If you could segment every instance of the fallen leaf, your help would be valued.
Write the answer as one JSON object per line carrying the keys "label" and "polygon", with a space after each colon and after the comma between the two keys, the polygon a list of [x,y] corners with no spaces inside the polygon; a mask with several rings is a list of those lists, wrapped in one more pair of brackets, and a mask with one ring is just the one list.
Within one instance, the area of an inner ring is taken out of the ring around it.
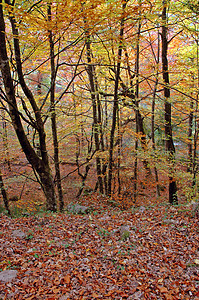
{"label": "fallen leaf", "polygon": [[80,284],[84,283],[83,282],[83,280],[81,276],[79,275],[77,275],[77,277],[79,280]]}
{"label": "fallen leaf", "polygon": [[164,286],[158,286],[159,291],[162,293],[168,293],[167,287],[166,289]]}
{"label": "fallen leaf", "polygon": [[115,291],[116,290],[111,290],[105,295],[103,295],[107,297],[112,295]]}
{"label": "fallen leaf", "polygon": [[66,284],[70,284],[70,282],[71,278],[69,274],[68,273],[65,277],[64,275],[64,280]]}
{"label": "fallen leaf", "polygon": [[100,296],[98,294],[94,293],[92,293],[92,297],[95,298],[99,298]]}
{"label": "fallen leaf", "polygon": [[111,280],[116,284],[117,280],[111,277],[112,276],[107,276],[107,278]]}

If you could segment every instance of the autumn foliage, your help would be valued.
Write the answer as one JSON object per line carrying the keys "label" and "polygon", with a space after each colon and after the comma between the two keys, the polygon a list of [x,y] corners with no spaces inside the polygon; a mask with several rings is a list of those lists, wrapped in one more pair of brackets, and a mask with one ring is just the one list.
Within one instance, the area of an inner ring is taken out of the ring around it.
{"label": "autumn foliage", "polygon": [[[199,300],[198,205],[198,127],[199,52],[198,21],[199,10],[197,1],[160,0],[156,1],[108,0],[22,1],[0,0],[0,188],[2,197],[0,201],[0,299],[164,299],[169,300],[186,299]],[[85,211],[76,213],[68,208],[78,203],[86,206]]]}

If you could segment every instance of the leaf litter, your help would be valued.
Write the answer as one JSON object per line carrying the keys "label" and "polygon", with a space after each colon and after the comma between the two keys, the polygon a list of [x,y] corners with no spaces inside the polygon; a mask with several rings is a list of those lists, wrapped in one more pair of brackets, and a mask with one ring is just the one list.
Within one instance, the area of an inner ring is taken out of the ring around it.
{"label": "leaf litter", "polygon": [[47,213],[42,215],[29,216],[13,219],[1,214],[0,223],[0,278],[3,272],[10,270],[18,271],[10,280],[0,280],[0,299],[58,299],[62,300],[75,299],[164,299],[168,300],[183,299],[199,300],[199,219],[183,206],[173,207],[162,205],[143,207],[125,211],[105,205],[100,207],[96,204],[92,211],[84,215],[70,213],[60,214]]}

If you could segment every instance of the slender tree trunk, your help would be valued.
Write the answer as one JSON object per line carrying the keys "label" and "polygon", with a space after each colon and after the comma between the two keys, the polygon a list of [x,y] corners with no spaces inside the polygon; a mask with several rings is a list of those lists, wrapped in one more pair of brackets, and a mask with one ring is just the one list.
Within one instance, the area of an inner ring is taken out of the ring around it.
{"label": "slender tree trunk", "polygon": [[[174,159],[175,149],[172,136],[171,112],[170,92],[169,84],[169,82],[168,56],[167,51],[168,53],[168,44],[169,44],[167,35],[168,31],[167,13],[168,1],[169,0],[163,0],[162,21],[162,31],[161,35],[162,39],[162,66],[164,86],[164,90],[165,110],[165,147],[167,152],[169,156],[169,160],[172,165],[171,170],[171,174],[173,173],[174,165]],[[178,204],[177,193],[177,187],[175,178],[171,175],[169,175],[169,202],[172,204]]]}
{"label": "slender tree trunk", "polygon": [[[199,124],[197,118],[198,109],[199,93],[197,92],[196,106],[195,113],[194,132],[194,142],[193,159],[193,165],[192,163],[193,171],[193,175],[192,186],[194,189],[194,196],[196,196],[197,190],[196,181],[196,177],[198,169],[197,158],[197,146],[199,130]],[[197,46],[197,76],[198,80],[197,84],[197,88],[199,88],[199,38],[197,34],[196,44]]]}
{"label": "slender tree trunk", "polygon": [[[153,92],[152,107],[151,125],[151,132],[152,148],[155,154],[156,147],[155,144],[155,106],[156,94],[158,83],[159,70],[160,52],[160,46],[159,29],[158,31],[158,42],[157,57],[156,57],[154,52],[154,57],[156,61],[157,65],[157,69],[155,83]],[[159,184],[158,171],[156,167],[157,166],[154,166],[154,170],[156,183],[156,191],[158,198],[160,195],[160,188]]]}
{"label": "slender tree trunk", "polygon": [[[56,183],[58,191],[59,203],[59,207],[60,211],[63,211],[64,207],[63,195],[61,181],[60,167],[59,158],[59,146],[57,132],[56,116],[55,105],[55,84],[56,74],[54,48],[53,35],[51,30],[48,31],[49,36],[50,52],[51,72],[51,88],[50,93],[51,113],[51,123],[53,140],[54,154],[55,173],[56,175]],[[51,21],[51,4],[52,3],[48,4],[48,20]]]}
{"label": "slender tree trunk", "polygon": [[143,129],[142,126],[143,125],[141,115],[139,111],[138,96],[139,98],[139,68],[140,48],[140,38],[141,22],[139,18],[138,26],[137,39],[136,48],[136,52],[135,71],[136,80],[135,97],[135,112],[136,128],[136,132],[135,149],[135,153],[134,172],[134,202],[135,204],[137,198],[137,194],[138,174],[138,156],[137,158],[138,152],[137,154],[138,148],[138,135],[140,131],[141,133]]}
{"label": "slender tree trunk", "polygon": [[[123,46],[124,27],[124,23],[125,19],[123,15],[121,20],[120,25],[119,44],[117,59],[117,64],[115,76],[114,96],[113,103],[113,108],[112,123],[110,137],[109,156],[108,176],[108,195],[111,196],[112,192],[112,187],[113,167],[113,159],[114,141],[115,131],[117,122],[118,106],[118,94],[119,80],[120,74],[121,62]],[[127,0],[126,0],[124,1],[123,2],[123,13],[124,15],[125,7],[126,9]]]}
{"label": "slender tree trunk", "polygon": [[85,184],[90,168],[90,166],[89,161],[90,163],[90,157],[92,149],[92,141],[91,139],[91,144],[88,143],[88,150],[86,160],[86,164],[85,171],[84,173],[80,172],[79,155],[80,157],[80,145],[81,143],[79,139],[77,137],[76,141],[77,145],[76,150],[76,163],[78,171],[78,175],[81,177],[82,183],[82,184],[76,197],[77,198],[79,198],[85,186]]}
{"label": "slender tree trunk", "polygon": [[[90,36],[87,30],[86,32],[86,44],[87,56],[88,66],[87,68],[90,85],[92,102],[93,114],[93,121],[94,133],[95,147],[96,151],[100,151],[100,140],[99,135],[100,133],[99,128],[101,125],[98,121],[98,106],[96,98],[96,94],[95,77],[94,65],[92,63],[92,58],[90,40]],[[102,195],[104,191],[103,182],[102,169],[101,162],[99,157],[97,157],[96,160],[98,183],[99,190]]]}
{"label": "slender tree trunk", "polygon": [[192,172],[193,170],[193,143],[192,139],[193,135],[193,100],[191,100],[190,105],[189,121],[188,136],[188,163],[187,170],[188,172]]}
{"label": "slender tree trunk", "polygon": [[136,130],[135,147],[135,153],[134,170],[134,175],[133,179],[134,181],[133,186],[134,190],[133,193],[134,203],[136,202],[137,198],[137,193],[138,177],[138,159],[137,155],[138,147],[138,134],[139,130],[138,128],[137,113],[136,116]]}
{"label": "slender tree trunk", "polygon": [[8,215],[12,215],[11,214],[9,207],[9,201],[5,187],[3,182],[3,178],[0,170],[0,186],[1,192],[3,199],[5,207],[8,213]]}
{"label": "slender tree trunk", "polygon": [[[135,72],[135,73],[132,77],[131,70],[129,63],[129,60],[128,53],[126,48],[124,48],[127,65],[128,75],[129,73],[130,85],[130,89],[123,83],[121,83],[121,84],[123,88],[124,92],[123,94],[131,99],[134,105],[134,110],[136,118],[135,117],[137,124],[138,128],[136,129],[138,130],[137,135],[137,139],[139,139],[138,135],[140,134],[141,138],[140,139],[141,146],[144,152],[148,151],[147,150],[147,145],[146,136],[144,128],[144,123],[143,121],[144,119],[141,114],[139,106],[139,102],[137,101],[139,94],[139,78],[140,48],[140,40],[141,26],[141,22],[139,19],[137,35],[136,50]],[[151,175],[151,171],[147,159],[143,159],[143,164],[147,174],[147,176]],[[133,91],[133,81],[134,75],[136,78],[136,83],[135,94]]]}
{"label": "slender tree trunk", "polygon": [[[97,78],[95,71],[95,67],[94,69],[94,73],[95,87],[96,92],[97,108],[97,114],[99,133],[99,137],[100,149],[103,153],[105,151],[105,147],[104,134],[102,124],[103,124],[102,115],[102,107],[99,95],[98,85]],[[107,196],[107,176],[106,172],[107,168],[107,163],[106,159],[102,158],[101,160],[101,164],[102,180],[104,184],[103,190]]]}
{"label": "slender tree trunk", "polygon": [[121,193],[121,179],[120,175],[121,159],[121,154],[122,140],[120,126],[120,112],[118,107],[117,123],[117,127],[118,131],[117,133],[118,145],[118,151],[117,166],[117,170],[118,186],[118,195],[122,194]]}
{"label": "slender tree trunk", "polygon": [[[104,129],[106,133],[105,135],[104,142],[104,149],[107,150],[108,148],[108,136],[106,130],[107,132],[108,120],[108,108],[107,101],[108,103],[106,96],[105,97],[105,106]],[[107,159],[106,159],[103,165],[103,169],[102,172],[104,177],[104,181],[105,195],[108,195],[108,186],[107,169]],[[107,85],[105,80],[105,93],[107,93]]]}
{"label": "slender tree trunk", "polygon": [[7,123],[5,117],[5,112],[6,111],[2,110],[2,135],[3,143],[5,154],[5,161],[7,164],[10,171],[11,171],[10,156],[8,144],[8,138]]}
{"label": "slender tree trunk", "polygon": [[[154,154],[156,149],[155,144],[154,128],[154,124],[155,108],[155,89],[157,88],[154,88],[154,96],[152,102],[152,112],[151,127],[152,127],[151,130],[152,147],[152,148],[154,152]],[[159,184],[158,171],[156,167],[157,166],[154,166],[154,170],[156,183],[156,191],[158,198],[160,195],[160,188]],[[157,78],[156,83],[158,80]]]}
{"label": "slender tree trunk", "polygon": [[195,125],[194,142],[193,153],[192,168],[193,176],[192,185],[194,192],[195,197],[196,195],[196,176],[198,168],[197,161],[197,143],[198,137],[199,125],[197,124],[197,120],[195,120]]}
{"label": "slender tree trunk", "polygon": [[[28,140],[23,127],[20,116],[15,95],[15,90],[11,73],[7,51],[6,47],[5,30],[5,25],[3,11],[2,0],[0,0],[0,68],[3,80],[5,90],[7,98],[11,120],[17,136],[23,150],[28,160],[32,166],[37,172],[40,178],[46,198],[46,206],[47,210],[56,211],[56,199],[54,185],[53,180],[50,169],[49,164],[46,146],[44,125],[42,119],[41,113],[30,90],[26,84],[24,78],[22,70],[22,66],[20,54],[20,48],[19,44],[18,31],[12,11],[12,6],[11,11],[10,20],[12,28],[14,39],[14,47],[18,78],[22,89],[26,97],[29,101],[31,105],[35,115],[35,121],[31,120],[32,124],[39,134],[39,139],[41,154],[41,160],[38,156]],[[10,5],[10,1],[6,1],[7,4]]]}

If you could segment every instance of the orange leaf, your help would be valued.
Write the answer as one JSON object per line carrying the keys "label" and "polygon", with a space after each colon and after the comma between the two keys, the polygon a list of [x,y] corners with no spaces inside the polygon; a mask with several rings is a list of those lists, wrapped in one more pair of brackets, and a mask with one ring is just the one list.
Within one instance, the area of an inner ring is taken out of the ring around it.
{"label": "orange leaf", "polygon": [[56,276],[55,280],[54,278],[54,283],[55,285],[59,285],[60,284],[60,280],[58,276]]}
{"label": "orange leaf", "polygon": [[122,297],[128,297],[129,295],[124,292],[120,290],[115,291]]}
{"label": "orange leaf", "polygon": [[61,290],[56,287],[53,287],[52,290],[54,294],[58,294],[60,291]]}
{"label": "orange leaf", "polygon": [[92,277],[92,272],[88,272],[86,275],[86,277]]}
{"label": "orange leaf", "polygon": [[95,298],[99,298],[99,295],[95,294],[97,293],[92,293],[92,297]]}
{"label": "orange leaf", "polygon": [[111,280],[116,284],[117,280],[111,277],[112,276],[107,276],[107,278]]}
{"label": "orange leaf", "polygon": [[75,257],[75,255],[71,253],[70,252],[69,257],[72,259],[76,258]]}
{"label": "orange leaf", "polygon": [[81,276],[79,275],[77,275],[77,277],[79,280],[80,284],[84,283],[83,282],[83,280]]}
{"label": "orange leaf", "polygon": [[163,286],[158,286],[159,291],[162,293],[168,293],[168,290]]}
{"label": "orange leaf", "polygon": [[115,291],[116,290],[112,290],[108,292],[105,296],[108,297],[106,296],[111,296]]}
{"label": "orange leaf", "polygon": [[64,275],[64,280],[66,284],[70,284],[70,281],[71,279],[69,274],[68,273],[65,277]]}

